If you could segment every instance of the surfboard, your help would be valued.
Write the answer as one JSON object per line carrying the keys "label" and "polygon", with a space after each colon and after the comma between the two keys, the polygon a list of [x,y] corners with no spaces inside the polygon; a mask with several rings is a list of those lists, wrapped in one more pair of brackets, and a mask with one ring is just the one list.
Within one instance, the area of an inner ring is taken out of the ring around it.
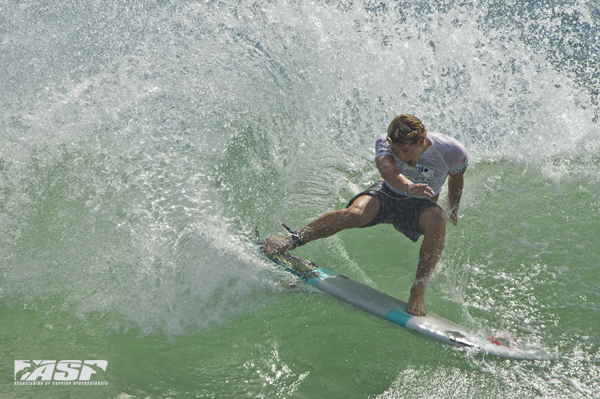
{"label": "surfboard", "polygon": [[485,354],[493,355],[507,358],[524,359],[540,358],[538,351],[520,349],[510,337],[493,336],[483,339],[476,334],[470,333],[456,324],[428,312],[426,316],[415,316],[407,313],[407,303],[345,276],[319,266],[313,262],[287,252],[280,255],[265,255],[268,259],[317,289],[354,306],[403,327],[443,343],[459,347],[470,348]]}

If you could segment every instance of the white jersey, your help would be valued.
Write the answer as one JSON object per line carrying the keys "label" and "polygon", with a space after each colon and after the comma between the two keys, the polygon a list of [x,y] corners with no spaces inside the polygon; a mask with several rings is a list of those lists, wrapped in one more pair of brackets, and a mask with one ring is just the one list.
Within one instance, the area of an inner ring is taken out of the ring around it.
{"label": "white jersey", "polygon": [[[463,145],[456,140],[443,134],[431,132],[427,132],[427,137],[432,143],[420,157],[416,166],[409,166],[394,155],[386,139],[386,135],[379,136],[376,142],[376,150],[375,159],[383,155],[393,155],[399,170],[402,174],[414,183],[424,183],[429,185],[436,195],[440,193],[441,189],[447,178],[448,174],[456,174],[465,170],[468,165],[468,158],[466,150]],[[399,194],[408,195],[406,192],[395,189],[386,183],[390,190]]]}

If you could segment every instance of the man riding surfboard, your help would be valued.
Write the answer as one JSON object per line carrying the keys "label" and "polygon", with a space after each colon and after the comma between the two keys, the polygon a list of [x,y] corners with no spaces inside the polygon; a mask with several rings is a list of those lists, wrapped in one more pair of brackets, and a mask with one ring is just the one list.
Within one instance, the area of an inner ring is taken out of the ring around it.
{"label": "man riding surfboard", "polygon": [[426,314],[424,299],[426,287],[444,248],[446,233],[446,214],[437,203],[443,185],[448,179],[448,200],[450,207],[449,219],[456,226],[458,218],[457,214],[464,184],[463,176],[468,165],[467,150],[457,140],[439,133],[427,132],[422,122],[413,115],[403,114],[395,117],[388,127],[387,135],[377,137],[375,162],[382,178],[368,189],[351,198],[346,208],[326,213],[288,237],[267,236],[262,244],[264,252],[270,255],[282,253],[314,240],[327,237],[346,229],[358,227],[367,227],[382,223],[390,223],[400,232],[415,242],[423,235],[415,281],[411,289],[407,312],[421,317]]}

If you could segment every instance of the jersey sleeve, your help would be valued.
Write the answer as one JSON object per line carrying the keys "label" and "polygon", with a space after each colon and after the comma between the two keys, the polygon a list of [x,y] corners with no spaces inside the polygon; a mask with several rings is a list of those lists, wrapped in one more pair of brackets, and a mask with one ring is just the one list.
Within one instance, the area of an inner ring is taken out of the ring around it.
{"label": "jersey sleeve", "polygon": [[377,138],[376,142],[375,151],[375,159],[383,155],[389,155],[393,156],[394,155],[391,149],[389,144],[386,139],[387,135],[382,135]]}
{"label": "jersey sleeve", "polygon": [[468,155],[466,150],[463,145],[456,141],[452,149],[448,154],[450,158],[447,160],[449,169],[449,174],[456,174],[462,172],[467,169],[468,165]]}

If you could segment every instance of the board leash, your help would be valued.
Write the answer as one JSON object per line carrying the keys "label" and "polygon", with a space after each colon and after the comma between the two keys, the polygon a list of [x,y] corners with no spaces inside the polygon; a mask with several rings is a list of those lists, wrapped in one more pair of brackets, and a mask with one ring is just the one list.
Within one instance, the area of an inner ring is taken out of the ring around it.
{"label": "board leash", "polygon": [[257,226],[256,225],[254,231],[255,229],[256,240],[259,245],[262,245],[262,240],[260,238],[260,234]]}
{"label": "board leash", "polygon": [[281,222],[280,222],[285,229],[290,233],[290,238],[293,244],[294,244],[294,248],[304,245],[306,243],[298,236],[298,231],[294,231],[289,228],[285,223]]}

